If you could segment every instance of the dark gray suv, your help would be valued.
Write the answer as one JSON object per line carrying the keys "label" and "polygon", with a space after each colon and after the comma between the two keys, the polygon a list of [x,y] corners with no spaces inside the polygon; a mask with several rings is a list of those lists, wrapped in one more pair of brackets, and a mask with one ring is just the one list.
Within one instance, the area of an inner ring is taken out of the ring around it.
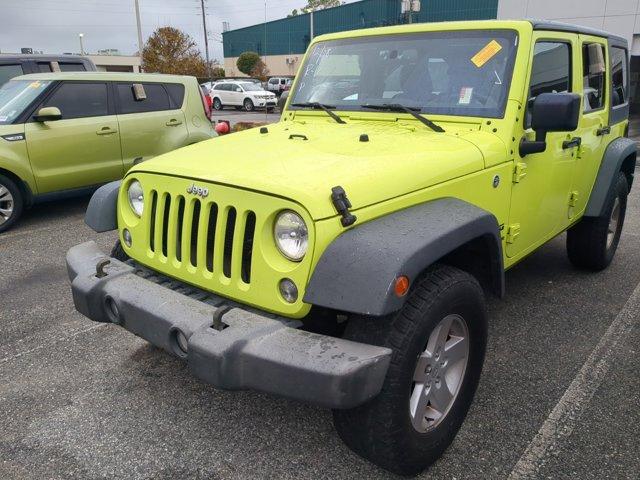
{"label": "dark gray suv", "polygon": [[7,54],[0,54],[0,85],[15,77],[26,74],[34,73],[38,73],[80,71],[96,71],[97,69],[91,60],[85,57],[72,55],[61,55]]}

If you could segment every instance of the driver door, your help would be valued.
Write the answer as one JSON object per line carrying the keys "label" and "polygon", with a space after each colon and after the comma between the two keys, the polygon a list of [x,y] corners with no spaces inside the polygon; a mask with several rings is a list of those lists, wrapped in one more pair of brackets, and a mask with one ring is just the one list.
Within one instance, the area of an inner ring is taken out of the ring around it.
{"label": "driver door", "polygon": [[[549,132],[546,137],[547,148],[544,152],[519,157],[516,151],[516,166],[507,234],[506,253],[508,257],[523,257],[566,228],[570,222],[567,213],[577,152],[577,147],[566,148],[563,143],[573,137],[573,133],[561,132]],[[524,124],[526,139],[533,140],[536,134],[530,127],[530,107],[536,96],[542,93],[581,92],[581,87],[577,83],[575,71],[579,56],[578,36],[576,34],[539,31],[534,33],[533,39],[535,43],[531,53],[528,87],[528,101],[525,107]]]}
{"label": "driver door", "polygon": [[123,169],[118,122],[109,101],[108,85],[103,82],[63,82],[36,110],[45,107],[58,107],[63,115],[61,120],[41,122],[31,120],[25,126],[25,133],[29,157],[39,194],[75,189],[102,184],[122,177]]}

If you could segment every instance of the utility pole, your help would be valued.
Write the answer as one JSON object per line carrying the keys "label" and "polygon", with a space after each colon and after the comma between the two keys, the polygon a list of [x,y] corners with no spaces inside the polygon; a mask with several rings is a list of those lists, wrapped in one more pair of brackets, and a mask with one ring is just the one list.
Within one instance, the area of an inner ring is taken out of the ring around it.
{"label": "utility pole", "polygon": [[137,28],[138,44],[138,55],[142,60],[142,55],[144,44],[143,46],[143,41],[141,25],[141,21],[139,5],[139,0],[134,0],[136,17]]}
{"label": "utility pole", "polygon": [[206,69],[208,78],[211,83],[212,77],[210,65],[209,49],[208,40],[208,34],[207,30],[206,19],[205,0],[201,0],[202,18],[203,22],[204,38],[205,49]]}
{"label": "utility pole", "polygon": [[310,40],[313,40],[314,36],[314,12],[312,9],[310,12]]}
{"label": "utility pole", "polygon": [[84,35],[83,33],[79,33],[78,36],[79,38],[81,55],[83,55],[85,54],[83,44],[83,39]]}

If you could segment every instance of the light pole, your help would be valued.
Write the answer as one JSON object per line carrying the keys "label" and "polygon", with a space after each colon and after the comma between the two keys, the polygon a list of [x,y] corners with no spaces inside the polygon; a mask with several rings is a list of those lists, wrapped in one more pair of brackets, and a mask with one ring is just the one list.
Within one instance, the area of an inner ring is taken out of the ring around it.
{"label": "light pole", "polygon": [[84,35],[83,33],[79,33],[78,35],[80,44],[80,49],[81,55],[84,55],[83,40]]}

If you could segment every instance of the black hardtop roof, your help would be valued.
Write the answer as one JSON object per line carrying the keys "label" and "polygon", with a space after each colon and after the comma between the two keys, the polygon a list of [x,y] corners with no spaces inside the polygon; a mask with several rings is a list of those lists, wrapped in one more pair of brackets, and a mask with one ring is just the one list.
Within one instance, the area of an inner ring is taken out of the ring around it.
{"label": "black hardtop roof", "polygon": [[591,35],[606,38],[613,40],[618,44],[622,44],[628,48],[628,43],[625,38],[602,30],[560,22],[545,20],[539,20],[531,19],[530,21],[534,30],[545,30],[567,32]]}

